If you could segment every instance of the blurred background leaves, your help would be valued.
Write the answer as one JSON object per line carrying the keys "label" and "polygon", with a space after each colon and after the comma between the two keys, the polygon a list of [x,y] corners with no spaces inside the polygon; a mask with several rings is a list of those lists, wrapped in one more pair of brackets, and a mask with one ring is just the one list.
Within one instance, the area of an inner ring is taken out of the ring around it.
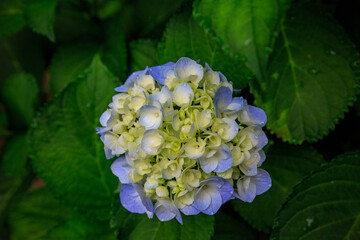
{"label": "blurred background leaves", "polygon": [[[231,0],[227,1],[211,0],[151,0],[1,0],[0,8],[0,235],[2,239],[270,239],[359,239],[359,153],[345,153],[360,150],[358,139],[360,135],[360,100],[356,101],[359,83],[359,13],[360,3],[354,0],[292,0]],[[268,118],[268,137],[273,144],[268,147],[264,168],[271,174],[273,185],[269,191],[257,197],[252,204],[231,200],[214,216],[201,215],[184,217],[183,227],[174,221],[162,223],[156,219],[148,220],[145,216],[129,213],[121,207],[118,199],[119,185],[109,169],[111,161],[105,159],[101,142],[95,132],[99,117],[114,93],[113,87],[120,85],[131,72],[178,59],[185,56],[208,63],[213,69],[221,71],[248,100],[266,111]]]}

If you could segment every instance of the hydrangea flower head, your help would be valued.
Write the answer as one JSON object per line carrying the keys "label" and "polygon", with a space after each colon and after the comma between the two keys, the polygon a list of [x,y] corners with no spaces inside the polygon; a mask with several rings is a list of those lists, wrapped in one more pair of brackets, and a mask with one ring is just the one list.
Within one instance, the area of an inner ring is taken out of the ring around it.
{"label": "hydrangea flower head", "polygon": [[266,122],[266,115],[263,110],[249,104],[241,97],[233,97],[233,86],[222,73],[214,71],[205,63],[205,68],[192,59],[182,57],[175,63],[171,62],[132,73],[123,85],[114,89],[119,93],[114,96],[107,110],[100,117],[101,127],[97,128],[97,132],[104,144],[105,154],[108,159],[117,157],[111,167],[112,172],[118,177],[121,184],[120,201],[124,208],[133,213],[146,213],[150,219],[155,214],[161,222],[175,218],[182,224],[181,212],[186,215],[194,215],[201,212],[211,215],[215,214],[224,203],[233,198],[252,203],[256,195],[262,194],[271,187],[271,178],[265,170],[259,168],[266,158],[262,149],[268,141],[262,129]]}

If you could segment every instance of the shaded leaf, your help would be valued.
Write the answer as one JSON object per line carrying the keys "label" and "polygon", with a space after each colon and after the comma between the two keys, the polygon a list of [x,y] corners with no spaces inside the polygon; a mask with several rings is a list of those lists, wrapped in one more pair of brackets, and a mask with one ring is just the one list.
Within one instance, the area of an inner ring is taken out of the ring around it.
{"label": "shaded leaf", "polygon": [[49,188],[59,197],[71,206],[76,207],[82,211],[100,218],[109,218],[109,215],[113,193],[117,185],[117,181],[110,171],[110,162],[106,160],[102,144],[94,129],[99,125],[99,117],[106,107],[113,94],[113,88],[115,79],[103,64],[97,55],[89,67],[79,78],[77,82],[71,85],[37,118],[32,131],[32,146],[34,155],[33,164],[36,171],[44,180]]}
{"label": "shaded leaf", "polygon": [[348,105],[355,100],[356,88],[356,77],[352,68],[357,54],[342,29],[329,17],[324,17],[319,10],[313,6],[306,6],[296,5],[285,22],[281,22],[281,34],[275,45],[276,50],[271,58],[268,71],[269,80],[258,85],[254,84],[252,90],[256,98],[255,104],[264,109],[268,116],[268,128],[284,140],[293,143],[301,143],[305,141],[313,142],[321,138],[334,128],[339,118],[343,117]]}
{"label": "shaded leaf", "polygon": [[115,18],[104,23],[104,40],[101,42],[90,39],[68,43],[61,46],[58,49],[52,60],[50,67],[50,81],[52,93],[57,94],[61,92],[67,85],[75,80],[81,72],[83,72],[90,63],[95,54],[99,53],[102,60],[112,73],[121,79],[124,78],[127,67],[126,63],[127,57],[124,35],[122,29]]}
{"label": "shaded leaf", "polygon": [[212,239],[215,240],[229,239],[234,240],[255,240],[255,237],[251,229],[241,222],[229,215],[219,212],[215,215],[215,233]]}
{"label": "shaded leaf", "polygon": [[194,59],[200,59],[203,65],[206,61],[213,70],[222,72],[226,76],[228,80],[233,82],[235,88],[244,88],[252,76],[245,66],[243,62],[236,61],[225,54],[211,37],[205,33],[205,32],[188,14],[183,14],[171,19],[164,35],[163,41],[160,43],[158,55],[160,65],[170,61],[176,62],[180,57],[188,57]]}
{"label": "shaded leaf", "polygon": [[26,134],[21,134],[13,137],[7,142],[4,151],[2,158],[2,162],[4,171],[7,175],[11,177],[16,178],[23,176],[27,172],[28,146],[28,139]]}
{"label": "shaded leaf", "polygon": [[290,196],[288,201],[284,204],[275,221],[272,239],[284,239],[288,240],[297,239],[326,239],[330,240],[345,239],[359,239],[360,237],[360,172],[360,155],[358,151],[357,153],[349,153],[341,156],[331,162],[326,164],[318,171],[310,175],[294,188],[293,192]]}
{"label": "shaded leaf", "polygon": [[57,0],[26,0],[25,17],[26,17],[30,27],[36,32],[45,36],[47,36],[53,43],[55,40],[54,32],[53,27],[55,16],[55,11]]}
{"label": "shaded leaf", "polygon": [[272,229],[273,221],[277,212],[285,201],[295,185],[300,182],[302,178],[311,172],[318,169],[324,161],[321,155],[318,153],[311,147],[301,146],[303,147],[290,146],[286,144],[276,144],[271,146],[266,155],[266,160],[262,166],[270,174],[272,181],[272,187],[266,192],[256,197],[252,203],[247,203],[240,201],[232,201],[234,207],[237,212],[256,229],[269,233]]}
{"label": "shaded leaf", "polygon": [[26,23],[25,18],[24,20],[23,5],[22,0],[2,0],[0,3],[0,38],[7,36],[8,36],[15,33],[24,27]]}
{"label": "shaded leaf", "polygon": [[0,166],[0,237],[5,236],[9,230],[8,227],[3,223],[7,219],[9,210],[21,192],[28,188],[31,181],[31,177],[29,173],[25,174],[22,178],[18,178],[14,179],[8,177],[3,171]]}
{"label": "shaded leaf", "polygon": [[[40,35],[36,34],[29,29],[25,28],[19,32],[14,35],[4,38],[0,40],[0,89],[2,89],[3,84],[7,78],[9,78],[12,74],[24,72],[30,73],[34,75],[38,81],[42,80],[44,69],[45,63],[43,53],[44,55],[43,46],[43,39]],[[29,43],[31,43],[31,47],[29,47]]]}
{"label": "shaded leaf", "polygon": [[4,110],[0,108],[0,138],[5,136],[6,134],[8,124],[7,123],[7,118],[6,114]]}
{"label": "shaded leaf", "polygon": [[12,231],[11,239],[79,239],[117,239],[110,232],[109,228],[105,222],[98,222],[72,211],[54,198],[46,188],[44,188],[25,194],[11,210],[9,223]]}
{"label": "shaded leaf", "polygon": [[194,16],[208,28],[214,32],[223,47],[232,55],[237,55],[244,56],[247,60],[246,64],[258,79],[264,79],[264,75],[266,68],[269,56],[272,50],[275,38],[278,32],[278,24],[280,20],[284,15],[285,11],[290,4],[290,0],[269,0],[265,1],[259,0],[232,0],[228,1],[212,0],[199,0],[194,5]]}
{"label": "shaded leaf", "polygon": [[37,84],[35,78],[30,74],[22,73],[13,75],[7,79],[2,89],[2,97],[5,104],[8,110],[10,117],[11,122],[14,126],[18,127],[18,125],[23,126],[29,126],[33,119],[37,105],[39,92]]}
{"label": "shaded leaf", "polygon": [[167,21],[171,17],[180,10],[181,6],[187,1],[183,0],[174,0],[170,2],[166,0],[154,0],[150,1],[144,0],[135,0],[131,1],[127,1],[122,8],[119,14],[122,20],[122,24],[127,36],[131,36],[131,40],[140,37],[147,37],[161,36],[162,33]]}
{"label": "shaded leaf", "polygon": [[56,94],[61,92],[67,85],[75,80],[78,76],[81,73],[89,66],[95,54],[99,48],[98,44],[95,42],[79,42],[65,45],[58,48],[52,60],[50,67],[50,85],[52,93]]}
{"label": "shaded leaf", "polygon": [[[136,214],[130,214],[123,228],[124,235],[120,235],[121,239],[142,240],[152,239],[161,240],[188,240],[197,239],[201,240],[210,239],[214,232],[214,216],[202,214],[191,216],[183,216],[183,226],[174,219],[170,221],[164,222],[159,221],[156,217],[153,219],[147,219],[145,216]],[[136,221],[132,221],[133,218]]]}
{"label": "shaded leaf", "polygon": [[125,78],[125,73],[127,69],[127,56],[125,38],[123,30],[120,24],[119,18],[109,19],[104,25],[105,37],[101,52],[101,58],[105,64],[113,74],[121,79]]}
{"label": "shaded leaf", "polygon": [[148,39],[139,39],[141,40],[134,41],[130,43],[130,48],[131,66],[131,72],[142,70],[146,68],[146,66],[154,66],[158,65],[157,54],[157,45],[155,41]]}

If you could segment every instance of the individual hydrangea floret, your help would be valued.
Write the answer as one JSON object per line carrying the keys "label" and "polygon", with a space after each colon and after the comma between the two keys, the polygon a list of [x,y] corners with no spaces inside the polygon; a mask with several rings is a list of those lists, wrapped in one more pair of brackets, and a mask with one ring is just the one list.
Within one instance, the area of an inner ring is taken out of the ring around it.
{"label": "individual hydrangea floret", "polygon": [[111,167],[112,172],[118,177],[121,184],[120,201],[124,208],[133,213],[146,213],[150,219],[155,214],[161,222],[175,218],[182,224],[181,214],[194,215],[200,212],[211,215],[215,214],[226,201],[235,198],[251,203],[256,196],[265,192],[271,187],[271,178],[265,170],[259,168],[265,160],[265,155],[262,149],[268,141],[262,129],[266,122],[266,113],[261,109],[250,105],[241,97],[233,97],[233,87],[223,74],[212,70],[207,63],[204,67],[194,60],[184,57],[175,63],[171,62],[132,73],[123,85],[114,89],[119,93],[114,95],[108,109],[100,116],[101,127],[96,129],[104,145],[105,154],[108,159],[117,157]]}

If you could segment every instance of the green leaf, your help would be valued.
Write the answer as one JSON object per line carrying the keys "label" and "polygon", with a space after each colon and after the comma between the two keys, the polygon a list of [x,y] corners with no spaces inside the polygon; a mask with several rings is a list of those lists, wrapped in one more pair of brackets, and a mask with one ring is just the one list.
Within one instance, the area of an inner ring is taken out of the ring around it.
{"label": "green leaf", "polygon": [[264,75],[266,68],[269,56],[273,48],[274,41],[277,34],[279,21],[283,16],[291,1],[287,0],[269,0],[265,1],[261,0],[232,0],[228,1],[214,0],[198,0],[194,5],[194,16],[208,28],[214,32],[223,47],[232,55],[237,55],[244,56],[247,60],[246,64],[252,71],[258,80],[264,79]]}
{"label": "green leaf", "polygon": [[113,89],[115,78],[102,63],[99,56],[95,56],[89,68],[79,77],[78,81],[68,87],[37,119],[33,127],[31,141],[34,155],[33,164],[36,171],[44,180],[49,188],[59,197],[70,205],[75,207],[82,211],[100,218],[108,218],[113,194],[118,182],[111,172],[110,167],[111,162],[106,160],[102,144],[98,136],[95,132],[95,128],[99,126],[99,118],[106,109],[109,101],[114,93]]}
{"label": "green leaf", "polygon": [[[157,218],[152,219],[148,219],[143,216],[140,219],[137,214],[131,214],[128,218],[123,228],[124,235],[120,235],[121,239],[138,240],[150,240],[154,239],[159,240],[191,240],[195,239],[200,240],[210,239],[214,232],[214,216],[202,214],[191,216],[182,216],[183,220],[183,226],[174,219],[170,221],[164,222],[159,221]],[[135,218],[135,221],[134,221],[130,218]],[[129,236],[126,235],[130,232]]]}
{"label": "green leaf", "polygon": [[10,215],[9,222],[12,232],[11,239],[15,240],[20,239],[59,239],[117,239],[110,232],[106,222],[98,222],[72,211],[54,198],[46,188],[44,188],[25,194],[11,210]]}
{"label": "green leaf", "polygon": [[12,234],[11,239],[15,240],[20,239],[40,239],[46,235],[51,229],[60,224],[61,224],[74,215],[72,211],[59,203],[58,201],[51,196],[47,189],[41,189],[25,194],[11,210],[9,219],[9,223]]}
{"label": "green leaf", "polygon": [[266,170],[269,172],[272,180],[272,187],[265,193],[256,197],[252,203],[247,203],[240,201],[232,201],[234,207],[237,212],[256,229],[269,233],[272,229],[273,221],[277,212],[285,201],[295,185],[300,182],[302,178],[311,172],[318,169],[324,161],[321,155],[318,153],[311,147],[302,146],[300,147],[283,144],[272,145],[266,155],[266,160],[262,166]]}
{"label": "green leaf", "polygon": [[14,178],[18,178],[23,176],[27,171],[28,147],[28,139],[26,134],[21,134],[13,137],[7,142],[3,154],[2,161],[4,172],[9,176]]}
{"label": "green leaf", "polygon": [[351,43],[347,38],[342,28],[329,17],[324,17],[315,6],[295,6],[286,21],[281,23],[281,34],[276,42],[275,51],[269,64],[268,74],[269,80],[253,86],[252,91],[255,95],[255,104],[264,109],[268,116],[268,128],[278,136],[292,143],[301,143],[305,141],[313,142],[321,138],[334,128],[339,118],[343,117],[348,105],[355,100],[357,80],[351,65],[356,65],[356,52]]}
{"label": "green leaf", "polygon": [[229,215],[219,212],[215,215],[215,234],[212,239],[215,240],[229,239],[234,240],[255,240],[255,237],[251,229],[244,224],[233,217]]}
{"label": "green leaf", "polygon": [[53,43],[55,39],[53,27],[55,16],[55,11],[57,0],[26,0],[25,15],[29,24],[33,31],[48,37]]}
{"label": "green leaf", "polygon": [[119,12],[119,10],[124,6],[121,6],[125,3],[123,1],[113,0],[107,0],[109,1],[98,2],[97,4],[101,3],[100,4],[100,6],[97,6],[98,11],[98,17],[103,20],[112,16]]}
{"label": "green leaf", "polygon": [[8,110],[11,123],[13,123],[16,128],[18,125],[25,126],[29,126],[33,119],[38,101],[39,93],[38,87],[35,78],[30,74],[22,73],[13,75],[7,79],[3,87],[2,92],[2,97],[5,104]]}
{"label": "green leaf", "polygon": [[340,239],[353,240],[360,239],[360,152],[344,154],[326,165],[325,165],[318,171],[310,175],[294,188],[294,190],[287,201],[279,212],[274,224],[274,230],[272,235],[272,239],[284,239],[288,240],[297,239],[320,239],[335,240]]}
{"label": "green leaf", "polygon": [[[7,230],[3,223],[6,218],[6,215],[8,207],[12,199],[12,197],[15,193],[17,188],[14,183],[2,170],[0,167],[0,237],[4,237],[6,233],[5,229],[6,230]],[[17,181],[21,182],[18,180],[17,180]]]}
{"label": "green leaf", "polygon": [[173,18],[170,20],[162,41],[159,46],[159,50],[158,54],[159,58],[159,63],[162,64],[171,61],[175,62],[182,57],[188,57],[194,59],[200,59],[202,63],[207,62],[213,70],[222,72],[226,76],[228,80],[233,82],[235,88],[244,88],[252,76],[245,66],[243,62],[236,61],[225,54],[216,43],[213,38],[206,34],[204,30],[194,21],[192,17],[186,14],[184,14]]}
{"label": "green leaf", "polygon": [[122,24],[125,30],[127,37],[130,37],[130,39],[135,39],[141,37],[148,37],[161,36],[163,30],[166,26],[166,23],[170,17],[171,17],[180,10],[181,6],[187,1],[185,0],[172,0],[170,4],[168,0],[154,0],[150,1],[146,0],[136,0],[132,1],[126,1],[119,14],[122,20]]}
{"label": "green leaf", "polygon": [[28,171],[23,177],[14,179],[9,178],[3,171],[0,166],[0,238],[6,235],[8,231],[8,226],[4,222],[7,218],[9,210],[17,198],[20,193],[26,189],[28,189],[29,185],[31,182],[31,176]]}
{"label": "green leaf", "polygon": [[11,35],[15,33],[24,27],[26,23],[24,18],[23,11],[23,7],[22,0],[1,0],[0,3],[0,38]]}
{"label": "green leaf", "polygon": [[7,118],[6,114],[4,110],[0,108],[0,138],[4,137],[6,135],[7,131],[8,124],[7,122]]}
{"label": "green leaf", "polygon": [[[45,66],[43,46],[43,38],[39,35],[34,33],[29,29],[25,28],[16,34],[2,39],[0,41],[0,89],[2,89],[3,84],[7,78],[9,78],[12,74],[24,72],[30,73],[34,75],[38,81],[42,80]],[[31,43],[31,47],[29,47],[29,43]]]}
{"label": "green leaf", "polygon": [[74,10],[69,12],[68,9],[72,9],[72,5],[67,8],[58,8],[56,12],[56,16],[54,24],[54,33],[56,37],[56,43],[60,43],[63,44],[81,40],[83,41],[86,39],[92,39],[103,35],[102,32],[100,23],[94,21],[90,21],[81,14],[85,14]]}
{"label": "green leaf", "polygon": [[126,45],[125,38],[123,30],[120,26],[120,21],[116,17],[105,22],[104,26],[105,36],[105,40],[102,47],[101,54],[101,58],[105,64],[113,74],[121,79],[125,78],[125,73],[127,69],[127,58]]}
{"label": "green leaf", "polygon": [[52,93],[56,94],[61,92],[67,85],[77,79],[80,73],[82,73],[90,64],[95,54],[99,50],[99,45],[95,42],[79,42],[61,46],[57,51],[54,56],[51,63],[50,68],[50,86]]}
{"label": "green leaf", "polygon": [[111,72],[121,79],[123,79],[127,67],[126,63],[127,61],[126,46],[123,32],[119,25],[118,21],[116,19],[112,19],[104,23],[104,39],[102,43],[89,39],[82,41],[71,42],[60,47],[57,51],[52,60],[50,67],[50,81],[52,93],[57,94],[61,92],[67,85],[75,80],[81,72],[83,72],[90,63],[96,53],[100,54],[101,59]]}
{"label": "green leaf", "polygon": [[63,225],[57,226],[48,233],[44,239],[49,240],[57,240],[62,239],[66,240],[68,239],[87,240],[91,239],[95,240],[100,239],[117,240],[116,236],[109,229],[109,225],[103,224],[108,222],[106,222],[99,224],[98,222],[92,221],[86,217],[82,216],[78,216],[73,218],[68,219]]}
{"label": "green leaf", "polygon": [[142,70],[146,68],[146,66],[154,66],[158,65],[157,54],[157,45],[155,41],[148,39],[141,39],[131,42],[130,45],[131,69],[131,72]]}

